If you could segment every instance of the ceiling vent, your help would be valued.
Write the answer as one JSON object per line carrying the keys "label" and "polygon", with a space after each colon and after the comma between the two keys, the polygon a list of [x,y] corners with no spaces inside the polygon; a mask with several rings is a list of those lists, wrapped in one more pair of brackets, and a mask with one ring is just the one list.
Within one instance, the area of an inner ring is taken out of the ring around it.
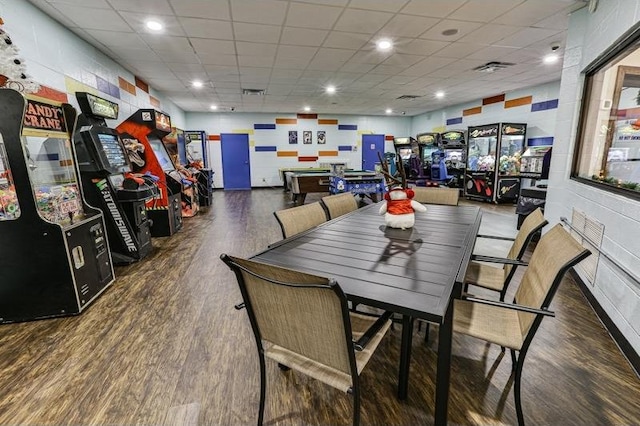
{"label": "ceiling vent", "polygon": [[423,96],[417,95],[402,95],[395,99],[400,100],[411,100],[422,97]]}
{"label": "ceiling vent", "polygon": [[492,61],[480,66],[473,68],[473,71],[488,73],[494,72],[515,65],[514,63]]}
{"label": "ceiling vent", "polygon": [[264,95],[266,94],[266,90],[262,89],[242,89],[242,94],[245,95]]}

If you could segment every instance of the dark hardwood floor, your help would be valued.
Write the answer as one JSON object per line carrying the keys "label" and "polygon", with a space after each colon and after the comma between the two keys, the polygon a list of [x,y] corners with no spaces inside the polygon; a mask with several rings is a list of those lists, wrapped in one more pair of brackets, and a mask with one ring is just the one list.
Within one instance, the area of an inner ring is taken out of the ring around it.
{"label": "dark hardwood floor", "polygon": [[[186,220],[183,230],[171,237],[154,239],[155,253],[138,264],[116,268],[117,282],[80,316],[0,326],[0,425],[227,425],[256,424],[259,386],[257,355],[246,312],[234,310],[233,305],[242,301],[233,275],[218,258],[222,252],[245,257],[280,239],[280,230],[272,212],[290,205],[288,196],[280,188],[230,192],[216,191],[210,210]],[[590,307],[576,284],[567,276],[552,305],[558,316],[544,320],[525,361],[522,392],[524,413],[529,425],[640,425],[640,381]],[[428,345],[416,334],[413,343],[409,397],[404,403],[395,399],[401,330],[397,324],[380,346],[362,375],[362,423],[384,425],[432,424],[437,336],[433,326]],[[500,348],[469,337],[454,335],[449,416],[451,424],[515,424],[510,356],[500,354]],[[266,425],[347,424],[351,423],[351,397],[293,371],[283,373],[273,363],[268,363]],[[516,234],[513,207],[484,204],[483,233]],[[497,249],[479,241],[475,251]],[[320,197],[310,193],[307,203]]]}

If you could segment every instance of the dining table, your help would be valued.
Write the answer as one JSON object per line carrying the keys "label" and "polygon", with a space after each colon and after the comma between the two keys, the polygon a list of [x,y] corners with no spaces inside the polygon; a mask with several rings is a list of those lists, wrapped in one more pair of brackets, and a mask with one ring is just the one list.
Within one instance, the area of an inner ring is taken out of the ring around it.
{"label": "dining table", "polygon": [[256,261],[335,279],[354,306],[361,304],[393,312],[402,316],[402,324],[398,387],[398,399],[407,399],[408,392],[413,326],[415,318],[438,324],[437,361],[434,424],[446,425],[449,389],[452,340],[453,300],[461,297],[464,276],[471,257],[481,220],[481,212],[478,206],[426,205],[428,211],[415,213],[415,223],[412,228],[398,229],[387,227],[383,216],[379,212],[382,201],[362,208],[324,223],[314,228],[278,242],[252,257]]}

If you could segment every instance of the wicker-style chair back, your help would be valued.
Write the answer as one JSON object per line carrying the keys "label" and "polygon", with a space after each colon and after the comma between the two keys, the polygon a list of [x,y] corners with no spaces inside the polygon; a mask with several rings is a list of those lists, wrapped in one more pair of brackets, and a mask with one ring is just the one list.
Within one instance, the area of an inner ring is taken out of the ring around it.
{"label": "wicker-style chair back", "polygon": [[321,202],[325,209],[330,220],[340,216],[358,209],[358,204],[354,195],[350,192],[343,193],[322,197]]}
{"label": "wicker-style chair back", "polygon": [[426,204],[454,205],[458,205],[459,197],[459,190],[452,188],[426,187],[413,187],[414,195],[413,199],[418,202]]}
{"label": "wicker-style chair back", "polygon": [[[515,303],[537,309],[545,309],[550,305],[561,280],[568,269],[579,262],[591,253],[575,240],[561,225],[557,224],[540,239],[533,253],[514,298]],[[520,325],[523,335],[527,334],[536,316],[526,312],[519,312]]]}
{"label": "wicker-style chair back", "polygon": [[[537,208],[536,210],[529,214],[523,222],[507,255],[507,259],[517,260],[521,260],[528,246],[536,233],[540,231],[548,222],[544,217],[541,209]],[[504,264],[504,276],[505,280],[508,280],[514,266],[510,264]]]}
{"label": "wicker-style chair back", "polygon": [[325,222],[327,218],[325,211],[319,202],[312,203],[273,212],[282,230],[283,238],[287,238],[299,233],[305,231]]}
{"label": "wicker-style chair back", "polygon": [[391,325],[391,312],[386,312],[379,317],[349,312],[346,297],[337,283],[332,280],[271,265],[233,257],[224,254],[220,257],[235,273],[254,334],[260,361],[260,401],[258,425],[263,423],[266,392],[266,375],[265,358],[277,361],[282,370],[293,369],[345,392],[352,394],[354,403],[353,424],[358,426],[360,419],[360,405],[359,374],[367,363]]}

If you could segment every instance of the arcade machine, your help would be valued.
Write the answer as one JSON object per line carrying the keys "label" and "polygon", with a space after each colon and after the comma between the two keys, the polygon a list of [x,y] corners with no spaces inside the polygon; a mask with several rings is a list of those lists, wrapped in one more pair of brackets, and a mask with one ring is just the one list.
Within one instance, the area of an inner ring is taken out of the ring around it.
{"label": "arcade machine", "polygon": [[464,132],[452,130],[441,134],[440,144],[440,148],[444,153],[444,160],[446,168],[446,174],[451,177],[448,184],[449,187],[462,189],[464,185],[464,181],[466,158],[466,149],[465,136]]}
{"label": "arcade machine", "polygon": [[420,156],[420,146],[417,141],[417,140],[412,137],[396,137],[394,140],[394,146],[398,160],[398,164],[402,164],[404,168],[407,179],[414,180],[424,176]]}
{"label": "arcade machine", "polygon": [[518,215],[517,226],[519,230],[527,215],[539,207],[544,208],[546,201],[547,185],[546,183],[548,178],[552,151],[552,146],[528,146],[521,159],[520,170],[521,183],[520,186],[520,191],[516,208],[516,214]]}
{"label": "arcade machine", "polygon": [[158,189],[151,179],[132,175],[132,167],[125,148],[116,131],[107,127],[105,119],[118,119],[118,104],[85,92],[77,92],[76,96],[82,113],[79,117],[74,138],[83,192],[86,200],[91,205],[99,208],[104,212],[110,249],[115,264],[130,264],[147,256],[152,250],[150,226],[144,202],[158,195]]}
{"label": "arcade machine", "polygon": [[77,175],[74,147],[70,140],[76,117],[75,109],[69,104],[61,104],[38,98],[26,97],[12,89],[0,89],[0,295],[0,322],[6,323],[79,314],[114,281],[114,273],[105,232],[105,223],[101,212],[85,203]]}
{"label": "arcade machine", "polygon": [[199,212],[199,203],[197,179],[195,177],[197,170],[188,167],[186,156],[186,147],[184,130],[173,127],[171,133],[161,139],[170,156],[174,166],[179,175],[182,184],[181,205],[182,217],[193,217]]}
{"label": "arcade machine", "polygon": [[466,198],[498,203],[503,202],[516,202],[518,197],[520,182],[520,159],[523,151],[527,125],[518,123],[501,123],[468,128],[467,163],[465,175],[464,194]]}
{"label": "arcade machine", "polygon": [[206,207],[211,206],[212,202],[213,188],[213,177],[214,173],[210,166],[207,151],[207,134],[203,131],[185,131],[186,153],[187,160],[190,160],[190,165],[200,171],[196,177],[198,181],[199,199],[199,203],[201,207]]}
{"label": "arcade machine", "polygon": [[431,176],[432,154],[438,150],[440,145],[440,134],[438,133],[425,132],[416,135],[416,138],[419,145],[420,154],[423,171],[423,176]]}
{"label": "arcade machine", "polygon": [[171,236],[182,227],[181,198],[182,189],[181,176],[175,169],[173,162],[161,139],[171,132],[171,123],[168,115],[152,109],[140,109],[116,128],[127,150],[135,173],[146,174],[154,177],[159,188],[159,195],[146,202],[147,215],[151,221],[151,237]]}

